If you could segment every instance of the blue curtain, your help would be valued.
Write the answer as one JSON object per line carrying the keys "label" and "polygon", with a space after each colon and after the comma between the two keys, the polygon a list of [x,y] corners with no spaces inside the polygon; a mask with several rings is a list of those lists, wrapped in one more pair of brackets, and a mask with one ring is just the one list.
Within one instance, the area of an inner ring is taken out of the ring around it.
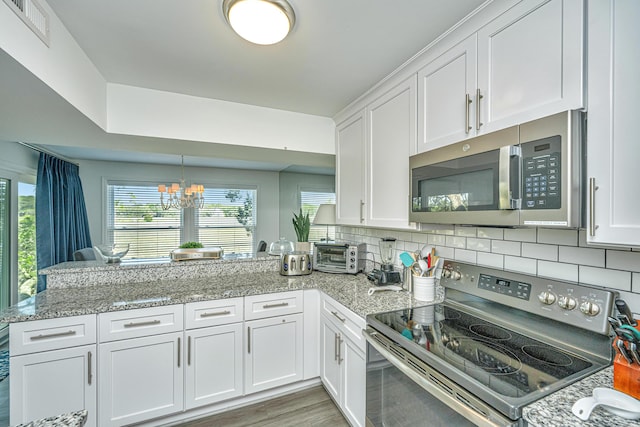
{"label": "blue curtain", "polygon": [[[37,268],[40,269],[73,259],[73,253],[77,250],[92,246],[90,235],[86,208],[78,166],[41,152],[38,166],[36,190],[36,236]],[[37,292],[46,289],[45,276],[38,276]]]}

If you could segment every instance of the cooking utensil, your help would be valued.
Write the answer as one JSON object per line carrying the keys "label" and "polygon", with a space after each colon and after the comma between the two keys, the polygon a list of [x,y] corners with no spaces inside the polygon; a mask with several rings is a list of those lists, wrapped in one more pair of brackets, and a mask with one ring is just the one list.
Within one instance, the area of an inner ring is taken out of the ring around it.
{"label": "cooking utensil", "polygon": [[607,388],[598,387],[593,390],[592,397],[587,397],[577,400],[572,407],[573,414],[584,421],[588,420],[593,410],[598,406],[602,406],[602,408],[614,414],[627,419],[634,420],[640,418],[640,401],[626,394],[616,390]]}
{"label": "cooking utensil", "polygon": [[426,276],[427,272],[429,271],[429,267],[428,262],[423,259],[421,259],[417,261],[419,265],[421,271],[420,276]]}
{"label": "cooking utensil", "polygon": [[635,328],[629,325],[621,325],[619,328],[630,332],[635,339],[640,340],[640,331],[639,331]]}
{"label": "cooking utensil", "polygon": [[428,256],[430,254],[436,250],[432,247],[428,245],[424,245],[420,251],[420,259],[426,259]]}
{"label": "cooking utensil", "polygon": [[629,307],[624,300],[620,299],[616,299],[615,302],[616,307],[620,314],[628,319],[628,323],[632,326],[636,326],[637,324]]}
{"label": "cooking utensil", "polygon": [[401,286],[393,285],[381,285],[383,286],[378,286],[369,288],[368,293],[369,296],[373,295],[375,292],[384,291],[401,291],[402,287]]}
{"label": "cooking utensil", "polygon": [[411,267],[415,261],[411,255],[407,252],[404,252],[399,255],[399,257],[401,261],[405,267]]}
{"label": "cooking utensil", "polygon": [[631,364],[633,363],[633,360],[631,356],[626,348],[622,339],[617,339],[616,342],[616,348],[617,346],[619,352],[628,363]]}

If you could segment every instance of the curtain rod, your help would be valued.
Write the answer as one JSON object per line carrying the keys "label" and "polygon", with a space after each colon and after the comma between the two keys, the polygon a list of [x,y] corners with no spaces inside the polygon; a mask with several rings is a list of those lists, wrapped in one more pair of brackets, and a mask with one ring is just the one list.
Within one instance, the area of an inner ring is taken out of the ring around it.
{"label": "curtain rod", "polygon": [[65,157],[61,155],[43,148],[36,146],[30,144],[22,141],[15,141],[19,144],[38,152],[41,152],[55,157],[78,166],[80,164],[76,162]]}

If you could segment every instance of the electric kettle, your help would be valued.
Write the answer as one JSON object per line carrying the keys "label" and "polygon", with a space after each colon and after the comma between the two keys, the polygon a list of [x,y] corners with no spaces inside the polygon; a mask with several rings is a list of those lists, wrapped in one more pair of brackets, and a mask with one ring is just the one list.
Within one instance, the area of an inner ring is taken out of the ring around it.
{"label": "electric kettle", "polygon": [[295,276],[312,274],[312,263],[310,254],[306,252],[294,251],[294,252],[282,254],[280,260],[280,274],[286,276]]}

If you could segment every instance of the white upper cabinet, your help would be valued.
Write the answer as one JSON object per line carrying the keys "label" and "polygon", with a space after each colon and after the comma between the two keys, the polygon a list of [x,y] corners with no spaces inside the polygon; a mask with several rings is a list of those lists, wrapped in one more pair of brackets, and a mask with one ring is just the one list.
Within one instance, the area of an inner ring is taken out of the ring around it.
{"label": "white upper cabinet", "polygon": [[567,110],[584,108],[583,55],[583,0],[523,0],[482,27],[478,31],[430,61],[418,73],[418,142],[418,151],[423,152],[468,138]]}
{"label": "white upper cabinet", "polygon": [[367,104],[365,108],[337,125],[336,130],[336,153],[337,223],[346,225],[384,226],[398,228],[416,228],[408,220],[409,180],[409,156],[416,153],[416,106],[417,102],[416,75],[411,75]]}
{"label": "white upper cabinet", "polygon": [[640,156],[640,147],[636,130],[637,120],[636,102],[640,95],[640,56],[638,46],[640,38],[640,3],[636,0],[598,0],[588,2],[588,95],[587,170],[589,181],[587,243],[632,246],[640,246],[640,202],[637,196],[637,167]]}
{"label": "white upper cabinet", "polygon": [[338,224],[353,225],[364,225],[364,165],[365,153],[364,149],[365,137],[365,114],[364,109],[336,126],[336,197],[337,201],[336,212],[336,220]]}

